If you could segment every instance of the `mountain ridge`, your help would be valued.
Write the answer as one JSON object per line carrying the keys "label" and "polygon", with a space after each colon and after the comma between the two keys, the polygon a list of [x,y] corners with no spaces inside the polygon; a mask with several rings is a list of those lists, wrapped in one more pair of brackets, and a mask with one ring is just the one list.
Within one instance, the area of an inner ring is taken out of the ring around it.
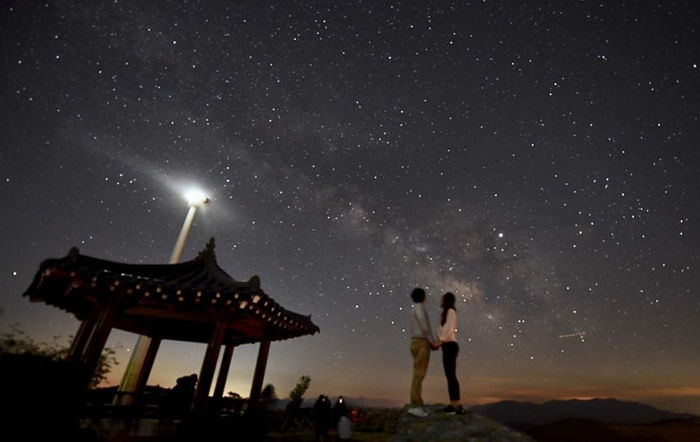
{"label": "mountain ridge", "polygon": [[587,419],[606,423],[639,424],[678,419],[687,420],[694,420],[700,417],[689,413],[678,413],[662,410],[644,403],[620,400],[612,398],[595,398],[587,400],[574,399],[566,400],[551,400],[541,404],[508,400],[489,404],[473,406],[471,410],[495,420],[504,423],[524,423],[536,425],[543,425],[566,419]]}

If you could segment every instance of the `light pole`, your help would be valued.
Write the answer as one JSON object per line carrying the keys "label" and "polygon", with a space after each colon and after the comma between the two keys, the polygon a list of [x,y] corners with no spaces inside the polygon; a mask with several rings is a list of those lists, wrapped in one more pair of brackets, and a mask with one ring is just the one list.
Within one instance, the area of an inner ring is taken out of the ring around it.
{"label": "light pole", "polygon": [[189,209],[171,256],[169,263],[172,264],[179,262],[183,249],[191,228],[197,208],[204,206],[210,203],[210,199],[202,191],[193,189],[185,193],[185,197],[189,205]]}
{"label": "light pole", "polygon": [[[153,364],[160,342],[160,338],[140,335],[134,347],[117,392],[114,403],[118,405],[132,405],[136,403],[136,395],[142,392],[145,386]],[[198,208],[209,204],[210,200],[205,193],[197,189],[190,189],[184,195],[188,203],[189,209],[168,263],[174,264],[180,261],[181,256]]]}

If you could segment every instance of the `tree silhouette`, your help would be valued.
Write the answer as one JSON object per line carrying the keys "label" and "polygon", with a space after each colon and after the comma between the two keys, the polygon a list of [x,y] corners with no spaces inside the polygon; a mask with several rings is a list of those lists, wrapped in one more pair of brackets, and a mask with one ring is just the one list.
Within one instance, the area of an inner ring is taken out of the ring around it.
{"label": "tree silhouette", "polygon": [[289,394],[290,400],[286,408],[286,417],[281,429],[282,431],[286,431],[294,420],[303,402],[305,392],[306,392],[309,387],[311,380],[310,376],[306,375],[302,375],[294,388]]}
{"label": "tree silhouette", "polygon": [[[0,336],[0,354],[17,355],[23,355],[23,354],[40,356],[53,361],[62,361],[66,359],[69,352],[70,346],[63,341],[60,336],[53,336],[51,341],[37,341],[32,338],[16,324],[10,325],[10,331],[6,332]],[[95,371],[91,374],[90,388],[94,388],[104,381],[114,365],[119,365],[115,356],[116,352],[113,348],[105,347],[98,361]]]}

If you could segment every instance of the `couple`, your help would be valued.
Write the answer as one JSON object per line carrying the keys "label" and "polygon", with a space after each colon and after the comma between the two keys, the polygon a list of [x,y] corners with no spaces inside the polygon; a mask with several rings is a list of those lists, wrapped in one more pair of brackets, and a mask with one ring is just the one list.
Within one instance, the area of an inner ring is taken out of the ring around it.
{"label": "couple", "polygon": [[442,348],[443,356],[443,365],[448,387],[450,405],[441,411],[450,414],[465,414],[460,398],[460,387],[456,375],[456,361],[459,349],[455,336],[457,325],[457,318],[455,306],[455,295],[450,292],[444,293],[441,303],[442,310],[438,338],[434,335],[424,306],[426,294],[422,288],[415,288],[411,294],[414,306],[411,312],[410,328],[411,340],[411,352],[414,362],[411,389],[411,401],[408,412],[414,416],[424,417],[430,414],[423,408],[422,393],[422,383],[428,368],[431,350]]}

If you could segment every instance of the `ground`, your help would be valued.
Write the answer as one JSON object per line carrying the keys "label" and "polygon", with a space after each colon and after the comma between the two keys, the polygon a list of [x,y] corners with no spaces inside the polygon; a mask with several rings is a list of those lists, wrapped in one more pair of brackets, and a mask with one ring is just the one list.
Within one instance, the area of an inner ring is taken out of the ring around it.
{"label": "ground", "polygon": [[[353,442],[414,442],[427,441],[444,442],[468,440],[472,442],[533,442],[530,438],[479,415],[469,413],[465,415],[448,415],[437,412],[445,405],[436,404],[426,407],[432,411],[429,417],[419,418],[408,414],[405,407],[401,409],[361,409],[353,424]],[[160,422],[154,419],[142,419],[138,426],[127,428],[122,424],[113,422],[105,422],[99,427],[92,426],[104,440],[111,442],[144,441],[229,440],[232,434],[240,435],[239,431],[226,428],[222,431],[212,430],[211,426],[185,428],[176,422]],[[280,420],[273,417],[267,420],[268,430],[259,440],[270,442],[316,442],[314,432],[307,419],[290,431],[278,431]],[[328,442],[339,440],[335,428],[330,428]]]}

